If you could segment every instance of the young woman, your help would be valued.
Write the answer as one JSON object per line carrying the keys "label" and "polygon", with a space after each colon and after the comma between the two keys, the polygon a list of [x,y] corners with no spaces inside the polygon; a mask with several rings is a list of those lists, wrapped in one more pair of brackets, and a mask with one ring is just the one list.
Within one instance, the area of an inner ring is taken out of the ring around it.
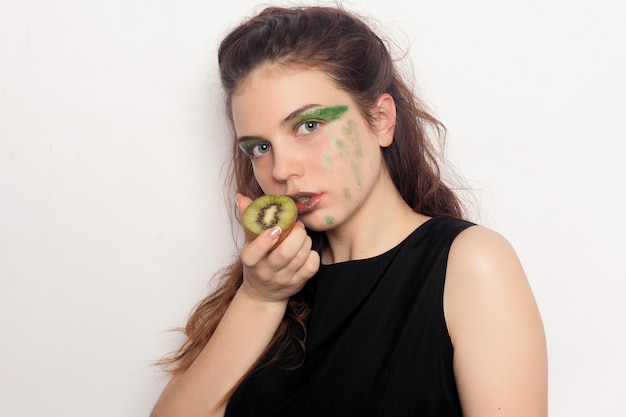
{"label": "young woman", "polygon": [[340,8],[306,7],[302,8],[268,8],[236,27],[223,41],[219,49],[219,68],[227,99],[227,111],[234,133],[232,170],[240,213],[261,194],[288,194],[298,203],[298,224],[276,248],[272,249],[282,231],[274,228],[243,244],[238,261],[224,272],[220,287],[197,306],[186,327],[188,341],[165,362],[173,375],[153,410],[152,416],[488,416],[547,416],[546,346],[540,315],[522,268],[510,244],[497,233],[464,220],[461,203],[439,175],[438,161],[428,134],[442,132],[442,125],[427,113],[398,72],[383,41],[362,20]]}

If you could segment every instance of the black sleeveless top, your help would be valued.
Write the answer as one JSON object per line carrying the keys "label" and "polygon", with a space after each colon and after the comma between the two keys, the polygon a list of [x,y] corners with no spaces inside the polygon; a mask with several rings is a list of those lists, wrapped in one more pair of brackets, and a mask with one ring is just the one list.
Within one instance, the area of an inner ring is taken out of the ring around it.
{"label": "black sleeveless top", "polygon": [[454,238],[472,223],[448,217],[435,217],[420,226],[396,247],[376,257],[321,266],[319,271],[306,285],[301,292],[313,306],[307,325],[306,354],[294,346],[293,354],[274,364],[258,369],[245,379],[230,399],[226,412],[227,417],[265,416],[272,417],[387,416],[391,417],[462,416],[452,367],[453,350],[443,314],[443,292],[449,249]]}

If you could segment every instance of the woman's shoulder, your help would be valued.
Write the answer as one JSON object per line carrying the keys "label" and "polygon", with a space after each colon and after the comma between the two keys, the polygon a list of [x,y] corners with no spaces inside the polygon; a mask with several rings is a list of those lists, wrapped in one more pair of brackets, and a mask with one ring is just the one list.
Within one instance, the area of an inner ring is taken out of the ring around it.
{"label": "woman's shoulder", "polygon": [[450,249],[446,277],[446,286],[451,290],[457,288],[467,290],[467,287],[477,289],[484,285],[494,288],[522,284],[527,285],[527,280],[523,268],[515,250],[507,238],[498,232],[480,225],[474,225],[463,229],[454,239]]}
{"label": "woman's shoulder", "polygon": [[[514,248],[506,238],[497,232],[481,226],[474,226],[464,230],[456,237],[451,247],[448,261],[444,294],[444,311],[449,333],[455,350],[455,372],[463,405],[472,414],[490,415],[488,404],[496,402],[504,409],[515,410],[527,410],[529,415],[543,415],[545,408],[546,370],[546,346],[542,322],[536,302],[523,268]],[[516,392],[528,392],[533,401],[525,402]],[[510,382],[504,385],[500,382],[504,379]]]}
{"label": "woman's shoulder", "polygon": [[454,278],[458,275],[465,276],[469,279],[490,280],[494,279],[499,281],[516,278],[526,280],[521,263],[515,250],[507,238],[498,232],[489,228],[480,225],[472,224],[471,227],[464,228],[455,238],[451,246],[448,261],[448,278]]}
{"label": "woman's shoulder", "polygon": [[497,315],[501,312],[511,311],[509,307],[519,304],[518,312],[536,310],[536,305],[525,272],[516,252],[508,239],[498,232],[479,225],[475,225],[464,230],[455,238],[451,246],[448,260],[444,293],[444,308],[449,332],[453,341],[471,327],[484,325],[489,314]]}
{"label": "woman's shoulder", "polygon": [[450,256],[464,262],[478,261],[492,258],[495,260],[501,259],[501,256],[505,256],[505,259],[512,260],[511,257],[517,258],[515,251],[507,238],[495,230],[479,225],[460,220],[461,224],[468,224],[468,226],[455,238],[451,248]]}

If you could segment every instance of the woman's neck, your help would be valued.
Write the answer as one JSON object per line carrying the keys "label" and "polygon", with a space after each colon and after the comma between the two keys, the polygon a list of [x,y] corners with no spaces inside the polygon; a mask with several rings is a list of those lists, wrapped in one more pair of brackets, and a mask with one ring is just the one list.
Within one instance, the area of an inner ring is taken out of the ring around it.
{"label": "woman's neck", "polygon": [[388,184],[379,184],[363,205],[356,211],[348,221],[335,229],[326,232],[328,246],[322,254],[322,264],[329,264],[358,259],[364,259],[379,255],[393,248],[401,242],[418,227],[426,221],[428,217],[415,212],[409,207],[389,178]]}

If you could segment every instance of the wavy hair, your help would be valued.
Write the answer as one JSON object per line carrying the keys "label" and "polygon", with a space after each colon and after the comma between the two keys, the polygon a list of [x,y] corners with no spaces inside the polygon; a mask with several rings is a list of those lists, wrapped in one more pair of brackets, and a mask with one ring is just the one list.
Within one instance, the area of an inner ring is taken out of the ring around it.
{"label": "wavy hair", "polygon": [[[395,100],[397,116],[393,143],[382,150],[386,168],[403,198],[415,211],[428,216],[448,215],[461,218],[464,214],[462,204],[450,187],[445,184],[440,171],[441,158],[432,139],[445,137],[445,128],[427,109],[404,80],[396,67],[388,47],[362,18],[339,7],[295,7],[291,8],[269,7],[238,25],[221,42],[218,52],[219,71],[226,99],[226,111],[232,127],[233,122],[231,106],[232,97],[237,93],[252,71],[264,65],[278,65],[303,69],[315,69],[323,71],[342,89],[351,95],[365,119],[373,129],[372,105],[382,93],[389,93]],[[174,372],[187,369],[199,354],[212,335],[243,280],[241,262],[237,259],[220,273],[217,289],[196,305],[188,320],[185,330],[187,339],[177,352],[160,361]],[[311,307],[297,294],[290,301],[284,318],[268,348],[270,363],[296,341],[304,348],[305,321]],[[250,159],[238,149],[233,127],[232,153],[228,183],[231,189],[253,198],[262,195],[262,191],[254,176]],[[309,231],[316,250],[323,250],[327,243],[323,233]]]}

